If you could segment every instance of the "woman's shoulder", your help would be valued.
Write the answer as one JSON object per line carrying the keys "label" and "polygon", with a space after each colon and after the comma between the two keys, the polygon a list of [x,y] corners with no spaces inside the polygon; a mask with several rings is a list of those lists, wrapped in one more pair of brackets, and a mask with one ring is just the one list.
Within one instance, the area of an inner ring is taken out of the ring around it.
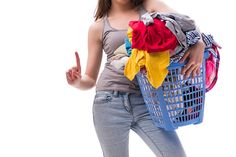
{"label": "woman's shoulder", "polygon": [[90,25],[90,30],[95,31],[97,33],[101,32],[102,31],[104,26],[103,27],[104,23],[103,25],[103,19],[99,19],[95,21]]}
{"label": "woman's shoulder", "polygon": [[165,12],[167,13],[172,12],[176,12],[175,10],[170,7],[165,3],[161,0],[145,0],[143,4],[144,8],[149,12]]}
{"label": "woman's shoulder", "polygon": [[95,36],[97,36],[101,39],[103,31],[104,26],[103,21],[103,19],[99,19],[95,21],[90,25],[89,30],[89,32]]}

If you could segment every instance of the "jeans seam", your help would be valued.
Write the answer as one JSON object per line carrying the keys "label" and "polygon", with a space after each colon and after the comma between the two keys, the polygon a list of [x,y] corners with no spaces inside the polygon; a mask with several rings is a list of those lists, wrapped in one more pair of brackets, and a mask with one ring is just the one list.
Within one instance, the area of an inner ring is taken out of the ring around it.
{"label": "jeans seam", "polygon": [[[136,122],[136,127],[141,130],[139,131],[144,134],[145,135],[147,135],[145,136],[149,138],[149,139],[155,146],[158,150],[162,156],[163,157],[164,157],[164,154],[163,153],[157,145],[152,139],[141,127],[142,126],[139,126]],[[133,126],[132,128],[135,130],[135,129]],[[137,129],[136,131],[138,131]]]}

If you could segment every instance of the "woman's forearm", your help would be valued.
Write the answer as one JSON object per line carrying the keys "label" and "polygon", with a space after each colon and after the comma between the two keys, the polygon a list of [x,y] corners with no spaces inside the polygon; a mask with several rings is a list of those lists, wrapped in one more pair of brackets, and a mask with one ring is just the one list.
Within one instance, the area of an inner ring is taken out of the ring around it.
{"label": "woman's forearm", "polygon": [[95,85],[96,81],[89,76],[85,74],[86,75],[83,75],[80,81],[76,82],[73,86],[78,89],[81,90],[87,90],[93,88]]}

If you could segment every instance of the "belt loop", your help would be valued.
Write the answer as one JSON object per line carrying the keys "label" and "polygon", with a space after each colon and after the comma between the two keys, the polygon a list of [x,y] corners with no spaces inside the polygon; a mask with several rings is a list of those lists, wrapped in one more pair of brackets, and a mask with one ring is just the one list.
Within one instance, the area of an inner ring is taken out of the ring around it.
{"label": "belt loop", "polygon": [[118,97],[119,93],[119,91],[113,91],[113,95],[116,97]]}
{"label": "belt loop", "polygon": [[130,93],[125,93],[125,95],[129,100]]}

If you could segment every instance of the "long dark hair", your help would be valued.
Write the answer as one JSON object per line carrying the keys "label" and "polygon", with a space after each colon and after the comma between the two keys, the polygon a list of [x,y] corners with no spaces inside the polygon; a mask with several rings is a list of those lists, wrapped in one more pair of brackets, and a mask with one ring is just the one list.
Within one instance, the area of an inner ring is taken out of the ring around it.
{"label": "long dark hair", "polygon": [[[94,14],[95,20],[96,20],[105,16],[109,10],[111,6],[111,0],[99,0],[98,3],[95,15]],[[131,0],[131,2],[134,6],[135,7],[136,7],[142,4],[144,0]]]}

